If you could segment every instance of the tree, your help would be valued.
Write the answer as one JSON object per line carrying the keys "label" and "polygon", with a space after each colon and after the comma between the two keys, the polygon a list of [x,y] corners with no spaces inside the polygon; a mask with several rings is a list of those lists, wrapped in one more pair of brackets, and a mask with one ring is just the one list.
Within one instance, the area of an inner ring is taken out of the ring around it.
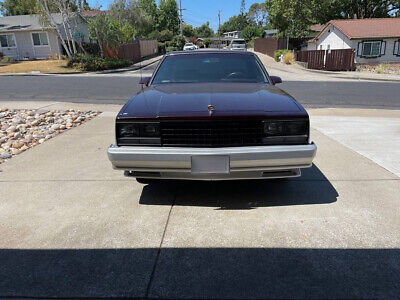
{"label": "tree", "polygon": [[[300,38],[308,36],[309,31],[309,27],[311,24],[318,23],[317,16],[314,11],[315,5],[317,1],[326,2],[332,2],[335,0],[270,0],[266,2],[269,20],[269,21],[273,27],[279,30],[278,36],[283,37]],[[322,15],[324,12],[318,12]]]}
{"label": "tree", "polygon": [[159,40],[160,42],[164,42],[172,40],[173,36],[173,32],[167,29],[163,30],[162,30],[159,35]]}
{"label": "tree", "polygon": [[38,9],[36,0],[3,0],[5,1],[0,1],[0,12],[5,16],[24,15],[37,13]]}
{"label": "tree", "polygon": [[241,0],[240,15],[245,15],[245,8],[246,4],[245,6],[245,0]]}
{"label": "tree", "polygon": [[278,36],[295,38],[300,37],[307,37],[309,34],[309,26],[312,24],[324,24],[333,19],[366,18],[376,18],[393,16],[400,8],[400,0],[267,0],[265,3],[267,9],[269,22],[271,26],[279,30]]}
{"label": "tree", "polygon": [[100,45],[106,45],[113,48],[132,42],[135,31],[133,27],[130,23],[126,22],[122,23],[111,17],[106,15],[99,15],[89,21],[89,25],[90,39],[100,41]]}
{"label": "tree", "polygon": [[222,24],[218,32],[220,34],[227,32],[239,30],[243,30],[245,27],[249,25],[249,23],[245,15],[243,15],[239,14],[241,15],[236,15],[229,18],[229,20]]}
{"label": "tree", "polygon": [[160,0],[159,5],[159,21],[158,26],[160,31],[166,29],[167,29],[171,31],[175,34],[177,34],[179,30],[179,26],[178,7],[176,1],[177,0]]}
{"label": "tree", "polygon": [[250,6],[247,16],[250,23],[256,24],[262,26],[266,25],[267,13],[267,8],[265,3],[255,3]]}
{"label": "tree", "polygon": [[242,30],[242,38],[247,42],[248,42],[257,37],[261,37],[263,32],[263,28],[259,26],[249,25]]}
{"label": "tree", "polygon": [[195,35],[195,31],[192,25],[186,24],[184,24],[183,27],[183,35],[186,37],[194,37]]}
{"label": "tree", "polygon": [[350,0],[346,1],[342,0],[341,3],[343,12],[346,18],[352,18],[355,16],[360,19],[363,18],[377,18],[388,17],[392,15],[400,9],[400,0],[390,0],[386,1],[382,0]]}
{"label": "tree", "polygon": [[214,31],[210,28],[209,24],[211,23],[207,22],[205,23],[199,27],[195,28],[195,36],[199,37],[208,38],[213,36],[214,35]]}

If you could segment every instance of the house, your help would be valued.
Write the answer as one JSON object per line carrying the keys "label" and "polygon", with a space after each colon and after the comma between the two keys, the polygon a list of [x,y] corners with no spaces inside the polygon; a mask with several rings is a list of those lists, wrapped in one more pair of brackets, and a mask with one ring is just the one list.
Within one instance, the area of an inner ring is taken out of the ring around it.
{"label": "house", "polygon": [[279,32],[278,29],[267,29],[266,31],[265,29],[262,35],[263,38],[269,37],[273,37]]}
{"label": "house", "polygon": [[[39,15],[21,15],[17,16],[8,16],[0,18],[0,51],[5,56],[16,60],[35,59],[46,59],[54,55],[59,55],[63,54],[63,49],[59,38],[54,27],[43,25]],[[87,27],[85,18],[78,13],[73,21],[74,27],[74,38],[79,39],[83,42],[89,42],[89,31]],[[58,25],[64,39],[66,39],[66,35],[62,25],[62,15],[58,13],[52,14],[55,21]]]}
{"label": "house", "polygon": [[308,50],[324,50],[347,49],[351,48],[356,50],[355,63],[362,63],[400,62],[400,51],[399,47],[400,39],[400,18],[375,18],[373,19],[331,20],[319,34],[314,38],[308,41]]}
{"label": "house", "polygon": [[233,31],[229,32],[226,32],[222,34],[224,36],[222,37],[231,38],[241,38],[241,33],[243,32],[239,31]]}

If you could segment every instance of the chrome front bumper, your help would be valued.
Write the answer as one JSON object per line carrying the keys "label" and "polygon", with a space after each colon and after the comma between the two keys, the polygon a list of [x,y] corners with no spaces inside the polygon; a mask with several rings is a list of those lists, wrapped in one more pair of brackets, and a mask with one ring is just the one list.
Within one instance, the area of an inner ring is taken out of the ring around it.
{"label": "chrome front bumper", "polygon": [[[234,147],[220,148],[193,148],[169,147],[123,146],[110,145],[107,152],[114,169],[129,171],[130,176],[145,178],[208,180],[253,179],[295,177],[301,175],[300,169],[311,167],[317,148],[314,143],[306,145],[268,146]],[[214,165],[226,161],[227,167],[215,172]],[[205,162],[205,166],[194,166],[193,161],[200,162]],[[211,158],[207,167],[207,157]]]}

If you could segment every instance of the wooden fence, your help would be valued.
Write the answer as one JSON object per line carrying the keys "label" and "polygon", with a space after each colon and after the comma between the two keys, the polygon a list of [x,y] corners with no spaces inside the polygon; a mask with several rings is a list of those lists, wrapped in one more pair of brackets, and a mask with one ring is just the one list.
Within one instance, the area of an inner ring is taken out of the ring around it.
{"label": "wooden fence", "polygon": [[273,57],[274,51],[278,50],[279,49],[286,49],[287,47],[287,39],[281,39],[270,37],[266,37],[268,38],[261,38],[255,39],[254,44],[254,51],[269,55],[269,56]]}
{"label": "wooden fence", "polygon": [[338,50],[318,50],[300,51],[296,52],[296,60],[298,61],[307,63],[307,68],[312,69],[324,70],[333,71],[355,71],[355,49],[340,49]]}
{"label": "wooden fence", "polygon": [[133,43],[123,45],[117,48],[103,47],[104,53],[106,57],[113,58],[119,58],[129,60],[136,62],[140,60],[145,57],[157,54],[158,52],[158,42],[155,40],[140,40]]}

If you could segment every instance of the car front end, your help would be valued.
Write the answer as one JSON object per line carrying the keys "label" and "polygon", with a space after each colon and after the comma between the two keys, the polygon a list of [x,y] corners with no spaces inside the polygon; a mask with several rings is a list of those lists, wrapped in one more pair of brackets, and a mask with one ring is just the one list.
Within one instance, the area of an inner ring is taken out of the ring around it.
{"label": "car front end", "polygon": [[[143,179],[229,180],[242,179],[259,179],[296,177],[301,175],[301,169],[311,167],[317,148],[310,140],[310,127],[309,116],[302,106],[286,93],[275,87],[275,83],[279,83],[281,79],[274,77],[266,77],[264,82],[261,64],[252,53],[237,53],[219,51],[210,52],[175,53],[167,55],[155,71],[156,75],[144,82],[149,86],[142,92],[135,96],[121,109],[116,119],[116,143],[108,148],[108,156],[114,169],[125,171],[125,175]],[[249,76],[254,76],[254,72],[260,71],[260,78],[251,83],[234,81],[246,71],[245,63],[250,63]],[[204,82],[181,82],[191,77],[199,78],[200,74],[205,74]],[[222,72],[230,68],[234,71],[222,75],[214,74],[216,67],[220,65]],[[223,76],[227,81],[210,82],[210,76]],[[240,58],[245,60],[239,63],[243,70],[237,69],[234,65]],[[170,82],[174,75],[180,77],[179,82]],[[201,64],[198,72],[192,67]]]}
{"label": "car front end", "polygon": [[309,142],[309,119],[297,120],[197,120],[135,122],[117,119],[117,144],[109,147],[108,154],[110,160],[115,169],[127,171],[130,176],[143,178],[164,179],[220,180],[239,179],[258,179],[292,177],[300,176],[300,169],[310,167],[316,152],[316,145]]}

